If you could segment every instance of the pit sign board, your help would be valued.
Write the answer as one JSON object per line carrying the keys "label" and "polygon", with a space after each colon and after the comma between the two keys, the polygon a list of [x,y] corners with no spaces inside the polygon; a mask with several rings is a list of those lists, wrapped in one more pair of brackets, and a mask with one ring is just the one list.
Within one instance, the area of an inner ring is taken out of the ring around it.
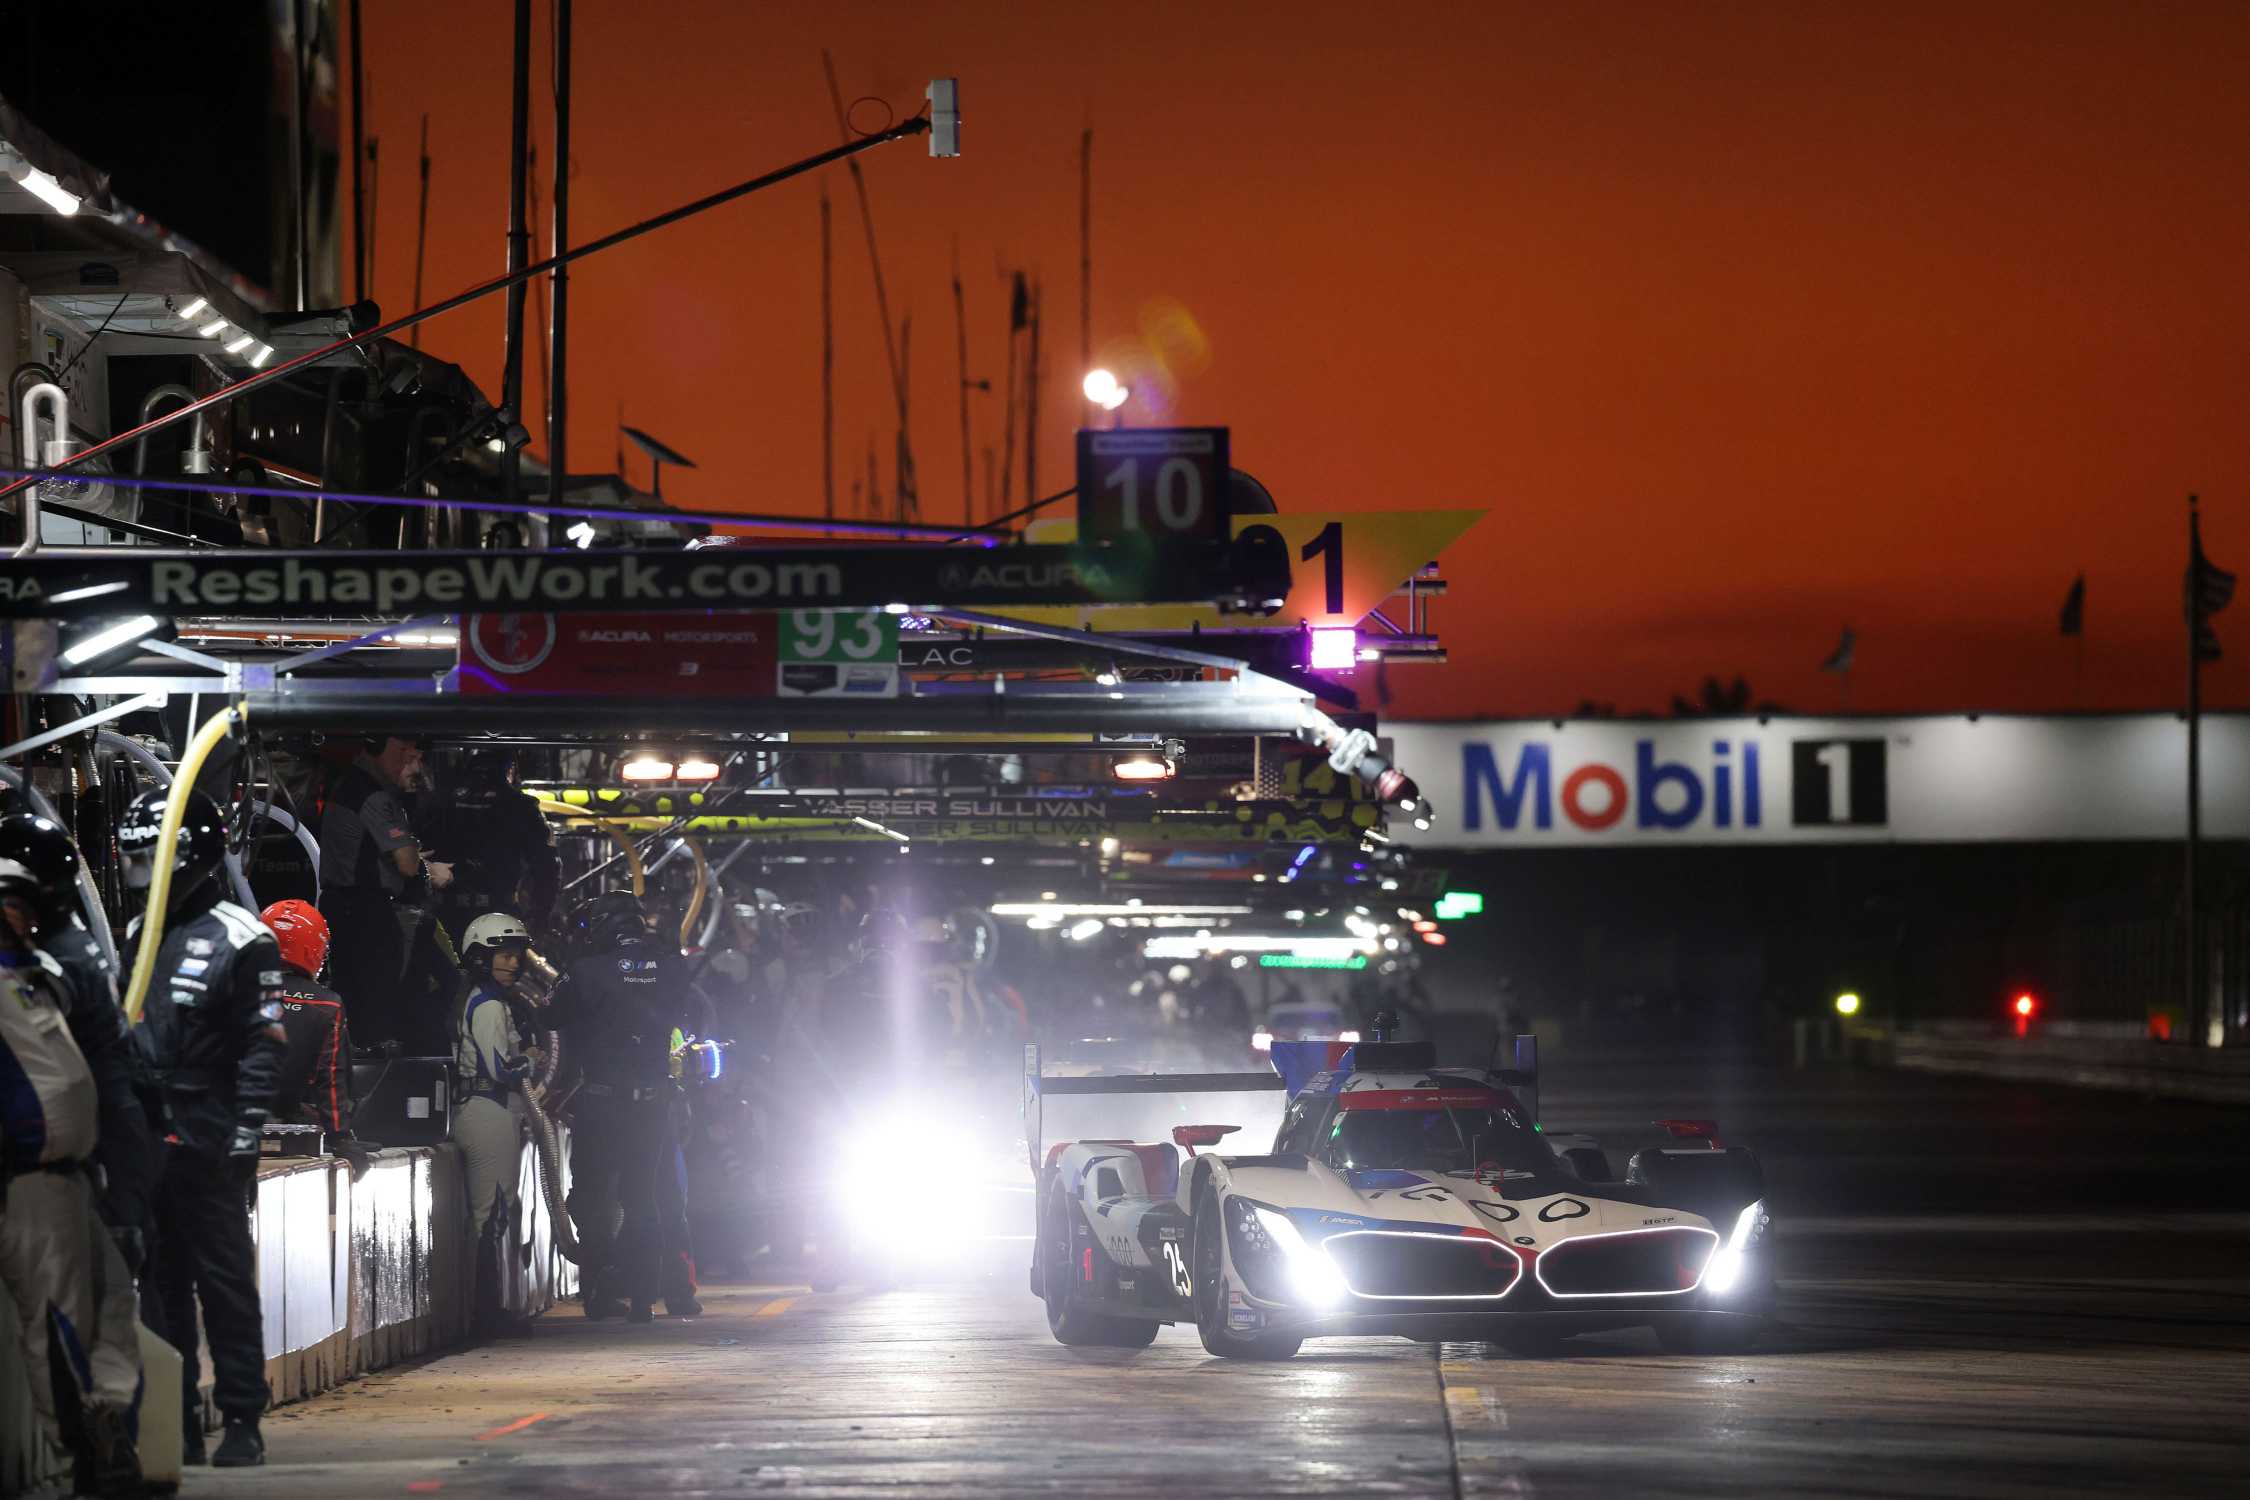
{"label": "pit sign board", "polygon": [[830,610],[808,609],[787,611],[781,614],[778,660],[778,692],[780,696],[896,697],[899,683],[899,615],[881,610]]}
{"label": "pit sign board", "polygon": [[457,684],[463,695],[564,694],[621,697],[770,697],[775,696],[777,625],[773,612],[712,612],[703,613],[589,614],[535,612],[474,613],[462,616]]}
{"label": "pit sign board", "polygon": [[1088,542],[1223,541],[1229,538],[1230,445],[1227,427],[1081,429],[1077,435],[1078,536]]}

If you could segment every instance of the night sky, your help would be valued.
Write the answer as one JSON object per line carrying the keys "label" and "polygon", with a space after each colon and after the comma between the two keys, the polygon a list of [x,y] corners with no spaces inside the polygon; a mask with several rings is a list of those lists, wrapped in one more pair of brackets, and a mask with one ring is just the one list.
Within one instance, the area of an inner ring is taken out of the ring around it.
{"label": "night sky", "polygon": [[[819,49],[834,51],[845,97],[874,94],[911,114],[931,73],[961,78],[965,156],[933,162],[918,139],[863,157],[896,314],[911,313],[914,434],[926,516],[962,514],[950,256],[957,240],[968,302],[971,377],[1002,379],[1008,267],[1042,277],[1046,311],[1041,490],[1066,484],[1079,364],[1077,149],[1094,127],[1095,348],[1129,367],[1157,340],[1178,368],[1171,396],[1130,418],[1230,424],[1236,458],[1293,510],[1489,506],[1493,514],[1446,556],[1451,667],[1394,669],[1395,714],[1561,714],[1587,698],[1656,712],[1715,672],[1795,709],[1834,710],[1840,683],[1816,670],[1847,622],[1860,634],[1850,706],[1879,710],[2168,707],[2181,693],[2185,494],[2201,491],[2210,556],[2250,574],[2250,5],[1741,4],[1549,6],[578,3],[572,238],[582,239],[837,142]],[[619,413],[703,462],[665,480],[677,503],[813,514],[820,509],[817,182],[805,179],[588,262],[573,273],[572,469],[611,468]],[[369,131],[382,142],[375,292],[388,313],[410,304],[417,122],[427,112],[434,160],[425,301],[499,271],[504,252],[510,6],[386,0],[367,6]],[[893,421],[862,230],[847,175],[835,168],[839,501],[874,441],[888,494]],[[424,342],[498,392],[502,316],[498,299],[430,325]],[[2218,619],[2228,658],[2205,674],[2210,702],[2250,707],[2250,601]],[[2078,571],[2089,580],[2083,684],[2055,616]],[[538,4],[535,133],[547,177],[547,6]],[[1000,445],[1000,397],[976,396],[977,447]]]}

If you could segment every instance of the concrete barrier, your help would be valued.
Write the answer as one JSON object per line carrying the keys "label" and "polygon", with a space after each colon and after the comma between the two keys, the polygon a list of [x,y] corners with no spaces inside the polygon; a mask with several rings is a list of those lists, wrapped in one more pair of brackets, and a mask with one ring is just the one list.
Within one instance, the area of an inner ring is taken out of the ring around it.
{"label": "concrete barrier", "polygon": [[2250,1104],[2250,1048],[2215,1049],[2129,1038],[2035,1032],[2023,1037],[1946,1029],[1919,1029],[1892,1034],[1881,1052],[1896,1066],[1927,1072],[1960,1074],[2058,1084],[2156,1097],[2235,1105]]}
{"label": "concrete barrier", "polygon": [[[377,1151],[370,1170],[356,1183],[344,1162],[331,1159],[272,1159],[260,1170],[254,1219],[269,1382],[277,1404],[303,1399],[361,1374],[459,1345],[466,1339],[472,1309],[473,1275],[461,1152],[448,1145]],[[14,1494],[55,1475],[61,1456],[30,1440],[35,1430],[12,1304],[0,1290],[0,1494]],[[556,1252],[554,1228],[540,1192],[536,1154],[527,1145],[519,1184],[525,1211],[521,1239],[528,1258],[520,1312],[537,1313],[576,1290],[576,1270]],[[208,1400],[210,1374],[206,1350],[203,1372],[206,1421],[217,1420]]]}

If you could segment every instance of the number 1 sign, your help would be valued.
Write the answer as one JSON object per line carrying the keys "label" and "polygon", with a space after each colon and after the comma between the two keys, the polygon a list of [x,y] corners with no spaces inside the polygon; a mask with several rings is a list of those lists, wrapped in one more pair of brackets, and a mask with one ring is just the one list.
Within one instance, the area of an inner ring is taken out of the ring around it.
{"label": "number 1 sign", "polygon": [[1230,536],[1228,490],[1230,469],[1228,428],[1128,428],[1080,431],[1077,435],[1077,490],[1080,539],[1094,542],[1224,540]]}

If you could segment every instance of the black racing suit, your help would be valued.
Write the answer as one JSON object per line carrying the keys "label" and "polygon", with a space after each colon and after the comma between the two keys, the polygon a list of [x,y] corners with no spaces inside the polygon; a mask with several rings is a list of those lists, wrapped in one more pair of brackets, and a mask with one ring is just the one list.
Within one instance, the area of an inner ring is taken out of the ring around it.
{"label": "black racing suit", "polygon": [[230,1419],[255,1419],[267,1406],[262,1316],[246,1199],[256,1172],[259,1134],[276,1100],[286,1046],[282,1017],[284,970],[272,935],[251,912],[218,898],[215,880],[186,898],[167,923],[135,1038],[152,1078],[152,1093],[163,1141],[156,1190],[152,1285],[144,1287],[144,1317],[182,1352],[182,1401],[192,1430],[198,1405],[197,1300],[210,1340],[217,1406]]}
{"label": "black racing suit", "polygon": [[317,1124],[333,1137],[346,1134],[351,1111],[349,1030],[339,994],[319,980],[292,970],[286,973],[280,992],[287,1045],[274,1104],[274,1118],[280,1122]]}
{"label": "black racing suit", "polygon": [[507,912],[535,925],[549,921],[558,897],[558,866],[548,828],[533,799],[501,778],[477,774],[445,788],[431,811],[427,843],[431,858],[452,864],[454,880],[438,897],[440,915],[458,944],[468,922],[488,912]]}
{"label": "black racing suit", "polygon": [[663,1293],[660,1274],[659,1175],[672,1170],[670,1038],[673,1029],[692,1025],[693,986],[682,960],[656,948],[636,944],[570,962],[548,1008],[548,1022],[565,1038],[565,1057],[577,1059],[584,1073],[573,1111],[571,1212],[587,1267],[586,1302],[622,1298],[646,1308]]}
{"label": "black racing suit", "polygon": [[155,1141],[137,1089],[137,1057],[117,995],[112,965],[92,934],[74,920],[38,937],[39,946],[63,969],[68,987],[67,1025],[95,1080],[99,1101],[99,1137],[94,1159],[106,1179],[99,1212],[118,1240],[129,1267],[138,1275],[143,1263],[152,1188],[156,1170]]}

